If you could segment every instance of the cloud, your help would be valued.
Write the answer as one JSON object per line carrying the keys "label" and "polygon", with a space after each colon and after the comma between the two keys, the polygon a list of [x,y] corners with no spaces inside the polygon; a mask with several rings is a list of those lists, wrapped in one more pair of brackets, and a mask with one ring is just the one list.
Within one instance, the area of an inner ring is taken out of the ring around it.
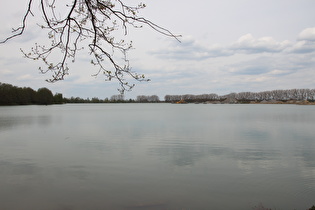
{"label": "cloud", "polygon": [[299,41],[294,44],[289,50],[289,52],[294,53],[302,54],[315,52],[315,41],[311,41],[303,40],[304,41]]}
{"label": "cloud", "polygon": [[160,91],[169,94],[169,92],[178,93],[182,92],[189,93],[193,92],[198,93],[207,90],[211,92],[215,92],[219,91],[219,94],[235,91],[238,92],[246,90],[260,90],[297,87],[308,88],[313,86],[313,82],[311,81],[314,77],[315,53],[314,41],[300,39],[296,41],[279,40],[265,36],[256,38],[251,34],[246,34],[228,44],[224,45],[217,44],[207,45],[192,37],[185,37],[182,43],[170,42],[164,47],[154,51],[153,53],[158,59],[162,65],[155,69],[157,72],[149,78],[158,83],[157,87],[162,87],[165,81],[168,85]]}
{"label": "cloud", "polygon": [[292,71],[290,70],[285,70],[275,69],[269,72],[270,75],[279,76],[287,75],[292,73]]}
{"label": "cloud", "polygon": [[271,53],[280,52],[290,45],[289,41],[278,42],[271,37],[264,37],[256,39],[250,34],[246,34],[238,39],[231,47],[235,52],[236,53],[238,52],[247,54],[250,53],[265,53],[263,52]]}
{"label": "cloud", "polygon": [[315,41],[315,27],[313,28],[307,28],[302,31],[298,36],[298,40],[311,41]]}
{"label": "cloud", "polygon": [[32,75],[28,74],[24,74],[26,75],[22,75],[17,78],[17,80],[23,80],[21,81],[26,80],[30,80],[34,79]]}
{"label": "cloud", "polygon": [[158,57],[163,59],[186,60],[205,60],[211,58],[224,57],[231,56],[237,54],[256,54],[269,53],[276,54],[284,53],[303,54],[315,52],[315,28],[307,28],[301,32],[298,36],[298,41],[294,43],[287,40],[281,41],[277,41],[271,37],[264,37],[256,38],[251,34],[249,33],[242,36],[236,41],[229,45],[223,46],[219,44],[214,44],[210,46],[199,43],[198,41],[188,36],[183,38],[182,43],[175,42],[171,42],[166,48],[154,50],[150,52],[152,54]]}
{"label": "cloud", "polygon": [[274,77],[280,77],[286,75],[292,74],[307,69],[311,69],[315,63],[311,61],[308,56],[290,54],[292,55],[285,55],[287,56],[279,55],[275,56],[271,55],[260,57],[253,59],[249,59],[245,61],[231,64],[227,66],[224,70],[228,72],[233,75],[239,75],[243,76],[246,75],[253,76],[257,76],[266,75]]}
{"label": "cloud", "polygon": [[263,66],[249,65],[251,66],[244,67],[237,71],[239,72],[236,73],[240,74],[245,75],[260,75],[266,73],[270,71],[270,67],[268,66]]}
{"label": "cloud", "polygon": [[6,76],[10,76],[14,74],[14,72],[10,70],[6,69],[2,69],[0,72],[1,75]]}
{"label": "cloud", "polygon": [[206,60],[204,59],[219,57],[232,55],[230,51],[229,53],[229,49],[226,49],[217,44],[210,46],[206,46],[199,43],[199,42],[188,36],[189,37],[184,37],[181,41],[181,43],[175,42],[171,42],[171,44],[165,49],[159,49],[151,51],[150,53],[164,59],[167,58],[167,59],[184,60]]}
{"label": "cloud", "polygon": [[300,54],[304,54],[311,53],[315,52],[315,27],[313,28],[307,28],[300,32],[297,38],[297,42],[293,44],[292,45],[287,51],[290,53]]}
{"label": "cloud", "polygon": [[273,66],[271,65],[270,64],[270,59],[265,57],[261,58],[259,58],[231,64],[226,67],[226,70],[230,73],[234,75],[262,75],[267,73],[273,70]]}

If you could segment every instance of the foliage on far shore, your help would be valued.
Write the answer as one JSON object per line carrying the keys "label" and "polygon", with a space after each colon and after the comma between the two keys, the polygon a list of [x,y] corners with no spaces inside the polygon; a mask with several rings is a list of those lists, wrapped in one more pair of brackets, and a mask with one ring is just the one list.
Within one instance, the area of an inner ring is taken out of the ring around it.
{"label": "foliage on far shore", "polygon": [[191,95],[193,94],[177,95],[165,95],[165,102],[170,102],[175,103],[179,101],[183,101],[187,103],[231,103],[229,104],[237,103],[241,104],[246,103],[286,103],[288,102],[295,103],[298,101],[302,101],[315,102],[315,89],[290,89],[288,90],[277,90],[258,92],[248,92],[232,93],[225,95],[220,96],[214,93],[209,94]]}
{"label": "foliage on far shore", "polygon": [[101,99],[96,97],[90,98],[85,99],[78,97],[65,98],[61,93],[56,93],[55,95],[47,88],[40,88],[36,91],[29,87],[20,87],[14,86],[10,84],[2,83],[0,81],[0,105],[47,105],[52,104],[75,103],[135,103],[133,102],[142,103],[155,103],[160,102],[159,97],[155,95],[149,96],[143,96],[145,95],[137,96],[137,100],[130,99],[126,101],[123,94],[114,95],[109,98]]}
{"label": "foliage on far shore", "polygon": [[52,93],[49,89],[44,87],[40,88],[36,91],[29,87],[23,87],[23,88],[11,85],[11,84],[0,83],[0,105],[28,105],[35,104],[40,105],[59,104],[63,102],[62,100],[63,100],[62,94],[58,93],[54,95]]}
{"label": "foliage on far shore", "polygon": [[29,87],[18,87],[10,84],[0,83],[0,105],[24,105],[37,104],[41,105],[71,103],[162,103],[199,103],[222,104],[288,104],[311,105],[315,105],[315,89],[300,89],[278,90],[259,92],[251,92],[231,93],[226,95],[220,96],[214,93],[197,95],[188,94],[182,95],[167,95],[164,97],[164,101],[161,101],[157,95],[140,95],[135,98],[137,99],[125,99],[123,94],[114,95],[109,98],[101,99],[96,97],[84,99],[79,97],[64,98],[61,93],[52,94],[50,90],[46,88],[40,88],[36,91]]}

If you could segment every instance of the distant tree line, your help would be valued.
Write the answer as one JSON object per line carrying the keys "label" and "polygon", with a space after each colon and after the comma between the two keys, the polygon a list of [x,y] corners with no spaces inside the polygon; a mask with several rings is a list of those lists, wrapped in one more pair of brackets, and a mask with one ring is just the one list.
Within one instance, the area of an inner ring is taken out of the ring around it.
{"label": "distant tree line", "polygon": [[277,90],[258,92],[257,93],[253,92],[247,92],[233,93],[223,96],[225,98],[234,98],[239,101],[269,101],[273,100],[280,101],[288,101],[292,100],[301,101],[307,101],[314,102],[315,98],[315,89],[290,89],[288,90]]}
{"label": "distant tree line", "polygon": [[141,96],[137,96],[136,101],[140,103],[155,103],[160,102],[159,97],[156,95],[147,96],[143,95],[139,95]]}
{"label": "distant tree line", "polygon": [[17,87],[10,84],[0,83],[0,105],[23,105],[36,104],[43,105],[63,103],[63,99],[62,94],[58,93],[54,95],[52,93],[49,89],[45,88],[40,88],[36,91],[29,87]]}
{"label": "distant tree line", "polygon": [[4,83],[0,83],[0,105],[30,105],[34,104],[43,105],[55,104],[72,103],[136,103],[153,103],[160,102],[159,97],[155,95],[149,96],[143,96],[145,95],[137,96],[137,100],[130,99],[126,101],[123,94],[114,95],[109,98],[101,99],[96,97],[90,98],[85,99],[78,97],[65,98],[61,93],[56,93],[55,95],[47,88],[40,88],[36,91],[29,87],[19,87]]}
{"label": "distant tree line", "polygon": [[109,98],[101,99],[96,97],[84,99],[79,97],[64,98],[61,93],[52,94],[50,90],[46,88],[40,88],[36,91],[29,87],[17,87],[10,84],[0,83],[0,105],[19,105],[38,104],[43,105],[69,103],[162,103],[160,102],[172,103],[180,101],[184,101],[188,103],[200,103],[212,101],[224,101],[228,99],[232,99],[238,103],[248,103],[252,101],[283,101],[283,102],[292,100],[315,102],[315,89],[299,89],[277,90],[258,92],[248,92],[232,93],[220,96],[214,93],[208,94],[192,95],[194,94],[176,95],[165,95],[164,101],[161,101],[157,95],[138,95],[135,100],[131,99],[126,100],[123,94],[114,95]]}
{"label": "distant tree line", "polygon": [[124,98],[124,95],[120,94],[118,95],[113,95],[109,100],[108,98],[102,99],[97,98],[99,97],[94,97],[90,99],[90,98],[85,99],[78,97],[64,98],[64,103],[119,103],[134,102],[134,100],[130,100],[126,101]]}
{"label": "distant tree line", "polygon": [[78,97],[64,98],[64,103],[155,103],[160,102],[159,98],[157,95],[147,96],[143,95],[137,96],[136,100],[132,99],[130,99],[126,100],[123,94],[117,94],[119,95],[114,95],[109,98],[101,99],[94,97],[92,99],[86,98],[88,99],[85,99]]}
{"label": "distant tree line", "polygon": [[164,98],[166,102],[176,102],[182,100],[189,102],[196,102],[219,101],[223,101],[227,99],[234,99],[239,102],[244,103],[252,101],[269,101],[273,100],[280,101],[288,101],[292,100],[301,101],[303,100],[313,102],[315,101],[315,89],[291,89],[287,90],[277,90],[258,92],[249,92],[231,93],[226,95],[220,96],[213,93],[209,94],[193,95],[189,94],[183,95],[166,95]]}
{"label": "distant tree line", "polygon": [[222,97],[217,95],[218,94],[211,93],[213,94],[208,94],[194,95],[190,94],[180,95],[166,95],[164,98],[165,102],[176,102],[182,100],[189,103],[194,102],[198,102],[200,103],[210,101],[222,100],[223,99]]}

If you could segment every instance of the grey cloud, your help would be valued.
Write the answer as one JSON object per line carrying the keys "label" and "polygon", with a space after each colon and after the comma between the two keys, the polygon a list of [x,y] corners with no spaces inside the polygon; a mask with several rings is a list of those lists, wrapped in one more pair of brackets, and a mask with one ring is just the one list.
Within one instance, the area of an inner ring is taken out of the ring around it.
{"label": "grey cloud", "polygon": [[247,34],[239,38],[238,41],[231,45],[229,48],[234,51],[234,53],[252,54],[267,53],[274,53],[305,54],[315,52],[315,28],[307,28],[301,32],[298,36],[298,41],[294,43],[285,40],[285,41],[278,42],[271,37],[264,37],[256,39],[251,34]]}
{"label": "grey cloud", "polygon": [[161,58],[173,59],[178,60],[204,60],[210,58],[226,56],[232,55],[233,53],[229,51],[230,50],[219,46],[211,46],[209,47],[203,46],[195,41],[191,39],[187,39],[189,40],[185,40],[181,43],[173,43],[166,49],[161,49],[149,52],[152,54],[157,56]]}
{"label": "grey cloud", "polygon": [[303,40],[298,42],[289,49],[289,52],[292,53],[303,54],[315,52],[315,41],[309,41]]}
{"label": "grey cloud", "polygon": [[241,69],[237,72],[238,74],[249,75],[258,75],[266,73],[272,70],[271,69],[271,68],[267,66],[258,66],[255,65],[251,66],[245,67]]}
{"label": "grey cloud", "polygon": [[216,45],[210,46],[206,46],[202,45],[193,39],[191,38],[187,38],[181,43],[171,43],[167,49],[161,49],[153,51],[150,53],[164,59],[187,60],[203,60],[211,58],[221,57],[225,57],[230,56],[236,54],[251,54],[274,53],[304,54],[309,53],[315,52],[315,28],[310,28],[304,30],[299,34],[297,42],[293,43],[287,40],[283,41],[277,41],[271,37],[267,37],[255,38],[251,34],[247,34],[241,37],[235,42],[229,45],[225,46]]}
{"label": "grey cloud", "polygon": [[288,41],[279,42],[275,41],[272,37],[264,37],[256,39],[250,34],[246,34],[238,39],[238,41],[233,44],[229,47],[236,53],[252,54],[253,53],[263,53],[265,52],[270,53],[274,53],[283,51],[284,49],[290,45]]}
{"label": "grey cloud", "polygon": [[300,40],[315,41],[315,27],[313,28],[308,28],[304,29],[300,34],[299,33],[298,40]]}
{"label": "grey cloud", "polygon": [[271,63],[265,62],[263,61],[269,59],[254,59],[252,60],[238,63],[228,66],[228,71],[233,74],[238,75],[260,75],[265,74],[272,71],[274,67],[273,66]]}
{"label": "grey cloud", "polygon": [[298,56],[292,55],[288,57],[278,57],[266,56],[242,62],[237,63],[227,66],[225,70],[235,75],[264,75],[266,74],[271,75],[274,77],[280,77],[286,75],[288,75],[301,70],[311,68],[315,63],[308,60],[310,59],[304,56]]}

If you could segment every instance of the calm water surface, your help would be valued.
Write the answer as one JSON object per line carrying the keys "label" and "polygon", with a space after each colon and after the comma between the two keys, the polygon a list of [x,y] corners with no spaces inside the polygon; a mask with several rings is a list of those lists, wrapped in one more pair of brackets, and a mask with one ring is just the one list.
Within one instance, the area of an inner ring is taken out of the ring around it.
{"label": "calm water surface", "polygon": [[215,105],[193,104],[182,105],[168,104],[90,104],[80,105],[26,106],[0,107],[0,210],[48,210],[161,209],[189,209],[193,210],[210,209],[236,209],[249,210],[259,205],[278,210],[306,210],[315,204],[315,106],[277,105]]}

